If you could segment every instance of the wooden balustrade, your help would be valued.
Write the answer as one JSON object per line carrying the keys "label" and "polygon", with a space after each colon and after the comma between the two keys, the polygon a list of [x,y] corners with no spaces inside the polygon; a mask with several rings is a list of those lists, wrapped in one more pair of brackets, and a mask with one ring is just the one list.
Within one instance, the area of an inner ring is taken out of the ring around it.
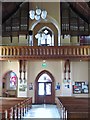
{"label": "wooden balustrade", "polygon": [[9,58],[16,59],[22,59],[37,58],[70,58],[68,59],[73,58],[83,58],[90,59],[90,46],[61,46],[55,47],[57,46],[52,47],[54,46],[50,47],[49,46],[47,47],[43,47],[39,46],[35,47],[29,46],[0,46],[0,60],[3,60],[8,58],[9,60]]}

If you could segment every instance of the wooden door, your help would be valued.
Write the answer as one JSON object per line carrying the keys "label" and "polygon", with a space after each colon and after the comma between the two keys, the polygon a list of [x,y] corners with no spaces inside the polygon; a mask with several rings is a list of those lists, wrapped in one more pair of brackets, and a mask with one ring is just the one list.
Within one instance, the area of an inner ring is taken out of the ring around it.
{"label": "wooden door", "polygon": [[40,104],[44,104],[42,103],[47,104],[45,103],[54,104],[55,102],[55,93],[54,84],[54,80],[52,80],[53,78],[54,77],[50,76],[52,74],[47,74],[45,70],[45,74],[44,72],[41,76],[40,75],[37,81],[36,79],[36,84],[35,89],[36,87],[35,92],[35,103]]}

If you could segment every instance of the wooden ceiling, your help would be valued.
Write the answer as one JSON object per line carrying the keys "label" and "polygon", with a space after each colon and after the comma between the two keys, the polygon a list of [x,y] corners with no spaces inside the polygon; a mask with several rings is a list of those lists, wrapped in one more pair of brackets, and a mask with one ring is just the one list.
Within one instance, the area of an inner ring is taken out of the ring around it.
{"label": "wooden ceiling", "polygon": [[28,20],[29,22],[28,18],[29,20],[29,15],[28,10],[29,12],[29,6],[28,2],[9,2],[5,3],[2,3],[2,24],[3,22],[2,29],[2,36],[11,36],[15,35],[13,36],[18,36],[20,32],[24,32],[20,34],[25,34],[25,35],[27,34],[29,25],[27,24],[29,24]]}
{"label": "wooden ceiling", "polygon": [[[27,10],[27,5],[23,5],[27,2],[2,2],[2,23],[5,25],[6,24],[10,25],[8,23],[5,22],[8,20],[10,21],[10,24],[11,24],[11,20],[9,20],[12,16],[14,17],[12,18],[16,18],[18,22],[19,24],[23,23],[21,24],[25,24],[25,20],[21,20],[23,21],[22,23],[19,18],[18,20],[16,16],[15,16],[15,12],[16,14],[18,10],[19,11],[22,7],[23,6],[24,6],[23,9],[22,14],[25,14],[27,13],[24,11],[28,11],[29,7]],[[83,20],[89,24],[90,24],[90,2],[86,3],[88,2],[68,2],[69,7],[75,12],[76,12],[76,14],[80,16]],[[28,13],[26,14],[28,15]],[[24,16],[25,19],[25,15]]]}
{"label": "wooden ceiling", "polygon": [[[88,23],[90,23],[90,2],[69,2],[70,7],[80,16],[81,16],[82,20],[83,19]],[[2,21],[3,23],[8,19],[20,8],[22,4],[25,4],[22,2],[3,2],[2,5]]]}
{"label": "wooden ceiling", "polygon": [[74,11],[85,21],[90,24],[90,2],[69,2],[69,4],[71,8],[72,10],[73,8],[73,12]]}
{"label": "wooden ceiling", "polygon": [[23,3],[21,2],[2,2],[2,23],[3,23],[7,20],[19,9],[21,4]]}

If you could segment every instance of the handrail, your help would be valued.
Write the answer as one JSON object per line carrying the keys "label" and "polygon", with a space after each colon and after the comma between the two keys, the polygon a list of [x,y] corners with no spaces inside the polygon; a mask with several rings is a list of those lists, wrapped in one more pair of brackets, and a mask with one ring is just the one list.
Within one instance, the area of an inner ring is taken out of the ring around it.
{"label": "handrail", "polygon": [[61,101],[57,98],[55,99],[56,103],[60,116],[61,119],[63,120],[63,119],[67,120],[68,115],[67,117],[67,111],[65,107],[63,105]]}
{"label": "handrail", "polygon": [[[63,43],[61,40],[61,43],[58,43],[58,46],[74,46],[87,45],[87,46],[90,45],[90,42],[86,41],[88,42],[75,43]],[[32,46],[28,43],[6,43],[8,44],[1,43],[0,46]],[[33,47],[34,47],[34,46],[33,45]]]}
{"label": "handrail", "polygon": [[23,57],[23,59],[36,58],[85,58],[90,59],[90,46],[46,46],[48,47],[44,46],[46,47],[42,46],[35,46],[37,47],[29,46],[0,46],[0,60],[6,58],[10,58],[14,59],[14,58],[18,59],[22,59]]}

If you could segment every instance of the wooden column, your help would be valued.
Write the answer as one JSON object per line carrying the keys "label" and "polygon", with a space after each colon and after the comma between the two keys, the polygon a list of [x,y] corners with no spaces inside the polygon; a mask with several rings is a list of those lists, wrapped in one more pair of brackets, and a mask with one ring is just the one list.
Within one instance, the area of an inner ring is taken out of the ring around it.
{"label": "wooden column", "polygon": [[19,70],[20,78],[19,76],[20,82],[21,84],[22,80],[22,60],[20,60],[19,63]]}
{"label": "wooden column", "polygon": [[[71,79],[70,76],[70,71],[71,73],[70,68],[70,61],[68,60],[66,60],[64,66],[64,79],[67,80],[67,79],[70,80]],[[66,73],[68,73],[68,78],[66,78]]]}
{"label": "wooden column", "polygon": [[26,61],[24,59],[23,64],[23,71],[24,77],[23,75],[24,84],[26,81]]}

